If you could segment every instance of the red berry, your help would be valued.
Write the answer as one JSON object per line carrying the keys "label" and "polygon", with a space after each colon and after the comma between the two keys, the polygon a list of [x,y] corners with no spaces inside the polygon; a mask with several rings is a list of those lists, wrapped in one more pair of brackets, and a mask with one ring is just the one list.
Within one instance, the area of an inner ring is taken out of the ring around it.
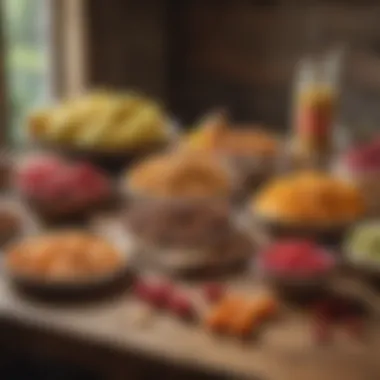
{"label": "red berry", "polygon": [[81,163],[75,165],[68,168],[68,177],[67,179],[70,183],[73,190],[73,194],[76,199],[83,201],[96,201],[106,197],[109,191],[109,184],[107,178],[100,172],[96,168],[89,164],[85,163]]}
{"label": "red berry", "polygon": [[345,324],[348,332],[350,336],[357,339],[363,337],[364,324],[362,319],[357,316],[351,316],[347,318],[346,317]]}
{"label": "red berry", "polygon": [[169,310],[171,310],[174,314],[183,319],[189,319],[193,317],[194,317],[194,311],[193,306],[191,302],[187,296],[179,294],[173,294],[168,305]]}
{"label": "red berry", "polygon": [[168,283],[160,283],[152,286],[151,291],[151,300],[153,304],[157,307],[167,307],[169,303],[173,293],[173,288],[172,284]]}
{"label": "red berry", "polygon": [[264,264],[269,270],[273,269],[284,274],[293,274],[311,276],[329,269],[333,264],[333,262],[314,242],[301,240],[285,240],[287,241],[277,243],[264,253]]}
{"label": "red berry", "polygon": [[224,295],[225,291],[224,287],[220,284],[215,283],[211,283],[205,285],[203,290],[204,296],[207,300],[211,302],[215,302],[219,300]]}
{"label": "red berry", "polygon": [[321,344],[328,343],[331,339],[331,324],[329,320],[324,318],[316,317],[313,326],[313,332],[314,338],[316,342]]}
{"label": "red berry", "polygon": [[163,308],[168,306],[171,300],[172,292],[173,294],[173,289],[172,285],[168,283],[164,283],[158,284],[145,282],[145,281],[140,280],[135,283],[134,287],[134,291],[137,297],[155,307]]}
{"label": "red berry", "polygon": [[146,301],[150,300],[151,296],[151,285],[141,280],[138,280],[134,285],[133,290],[136,296],[140,299]]}
{"label": "red berry", "polygon": [[98,175],[98,171],[95,167],[88,163],[78,163],[74,165],[73,164],[72,169],[73,173],[75,174],[77,178],[82,179],[83,181],[87,180],[91,180],[93,177]]}
{"label": "red berry", "polygon": [[63,166],[62,162],[53,157],[38,157],[40,158],[31,159],[27,161],[18,169],[17,174],[17,183],[21,191],[30,196],[39,195],[43,189],[45,184],[51,179],[51,177],[58,173]]}
{"label": "red berry", "polygon": [[100,177],[95,179],[91,185],[91,187],[92,191],[88,194],[91,199],[96,201],[97,200],[101,200],[107,198],[110,192],[110,186],[107,179],[102,177]]}

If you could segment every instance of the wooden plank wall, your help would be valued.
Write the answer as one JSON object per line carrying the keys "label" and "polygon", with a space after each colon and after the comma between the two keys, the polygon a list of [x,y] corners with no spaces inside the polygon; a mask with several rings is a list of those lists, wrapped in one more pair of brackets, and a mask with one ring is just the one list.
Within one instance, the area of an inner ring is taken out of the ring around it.
{"label": "wooden plank wall", "polygon": [[280,128],[287,124],[293,70],[296,62],[304,54],[332,46],[336,43],[347,43],[352,49],[348,62],[342,111],[343,118],[353,123],[380,123],[380,37],[380,4],[375,1],[357,0],[180,0],[89,0],[89,19],[91,40],[90,73],[91,84],[119,87],[135,87],[166,100],[174,112],[184,121],[190,122],[209,109],[216,106],[228,106],[236,119],[243,121],[261,121]]}
{"label": "wooden plank wall", "polygon": [[87,0],[87,4],[89,49],[89,81],[92,86],[106,86],[116,88],[134,88],[142,90],[153,96],[165,99],[166,77],[166,57],[165,14],[166,10],[165,1],[157,0]]}
{"label": "wooden plank wall", "polygon": [[295,63],[304,54],[332,46],[336,43],[348,43],[352,50],[349,56],[345,81],[345,96],[342,103],[343,118],[360,121],[363,111],[369,119],[380,121],[380,96],[380,3],[372,2],[322,0],[318,1],[251,1],[241,0],[227,1],[196,0],[184,3],[177,12],[177,22],[175,26],[177,44],[173,49],[181,50],[182,56],[177,58],[177,76],[171,84],[173,106],[186,120],[192,120],[212,106],[228,105],[236,119],[262,121],[271,125],[281,127],[287,124],[293,71]]}

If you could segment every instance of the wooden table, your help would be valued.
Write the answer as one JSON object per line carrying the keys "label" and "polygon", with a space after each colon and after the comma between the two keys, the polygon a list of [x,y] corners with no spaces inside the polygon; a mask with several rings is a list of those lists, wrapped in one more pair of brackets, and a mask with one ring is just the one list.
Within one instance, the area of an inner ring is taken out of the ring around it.
{"label": "wooden table", "polygon": [[[185,324],[163,313],[154,317],[150,326],[138,327],[134,320],[135,312],[140,306],[127,291],[116,297],[102,302],[71,306],[54,306],[30,301],[20,296],[11,289],[3,277],[0,281],[0,321],[8,330],[0,333],[0,339],[5,339],[11,346],[17,333],[23,338],[22,345],[28,346],[27,337],[33,333],[34,339],[31,349],[38,352],[39,343],[49,350],[61,346],[58,351],[62,357],[101,367],[105,371],[112,367],[121,379],[131,372],[125,361],[134,362],[131,357],[144,357],[150,360],[196,369],[202,372],[228,374],[228,378],[254,378],[274,380],[321,380],[334,380],[338,379],[353,380],[378,380],[380,376],[380,362],[377,357],[380,350],[380,325],[374,322],[370,329],[370,335],[364,343],[355,342],[341,334],[332,345],[318,346],[312,340],[307,319],[290,312],[281,320],[268,327],[259,341],[243,343],[232,339],[211,336],[198,325]],[[249,282],[231,279],[232,285],[243,292],[253,293],[260,290]]]}
{"label": "wooden table", "polygon": [[[91,302],[69,304],[52,304],[39,302],[24,297],[12,289],[4,274],[0,272],[0,345],[10,349],[21,350],[47,358],[52,356],[89,367],[104,375],[106,379],[146,378],[147,371],[165,378],[201,378],[201,374],[213,374],[218,378],[223,375],[230,379],[251,378],[274,380],[380,380],[380,322],[375,320],[368,325],[370,334],[364,342],[355,342],[340,332],[331,345],[319,346],[312,339],[310,321],[304,316],[289,310],[284,311],[282,318],[266,328],[259,340],[244,343],[230,338],[212,336],[197,324],[187,324],[162,313],[155,315],[150,326],[138,327],[135,322],[136,311],[142,306],[132,296],[126,288],[108,298]],[[261,292],[263,285],[251,276],[241,276],[227,278],[231,288],[250,295]],[[375,292],[362,291],[356,281],[345,281],[335,284],[341,288],[361,293],[373,304],[380,306],[380,298]]]}

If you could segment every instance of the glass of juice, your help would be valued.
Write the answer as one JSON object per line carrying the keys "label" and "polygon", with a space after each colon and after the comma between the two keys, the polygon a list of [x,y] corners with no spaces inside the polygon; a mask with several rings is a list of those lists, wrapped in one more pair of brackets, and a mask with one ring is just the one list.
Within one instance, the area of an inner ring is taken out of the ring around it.
{"label": "glass of juice", "polygon": [[318,59],[309,58],[301,61],[297,68],[293,99],[293,115],[292,122],[294,147],[297,153],[309,158],[325,156],[333,150],[335,120],[338,101],[338,83],[339,61],[335,55],[329,55]]}

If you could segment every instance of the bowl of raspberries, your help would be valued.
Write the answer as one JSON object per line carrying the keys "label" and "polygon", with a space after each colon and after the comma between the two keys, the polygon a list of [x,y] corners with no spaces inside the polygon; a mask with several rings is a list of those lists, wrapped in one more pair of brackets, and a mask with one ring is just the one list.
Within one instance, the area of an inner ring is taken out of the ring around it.
{"label": "bowl of raspberries", "polygon": [[274,243],[268,246],[258,257],[258,268],[261,272],[262,276],[277,289],[283,291],[291,291],[291,293],[311,293],[311,290],[318,290],[325,289],[329,284],[333,274],[336,268],[337,260],[331,252],[315,243],[307,240],[285,239]]}
{"label": "bowl of raspberries", "polygon": [[105,173],[89,163],[83,162],[72,162],[56,156],[48,155],[30,157],[20,164],[15,173],[15,185],[22,198],[33,211],[44,221],[53,222],[81,219],[88,216],[101,207],[107,204],[111,200],[112,190],[111,182]]}

